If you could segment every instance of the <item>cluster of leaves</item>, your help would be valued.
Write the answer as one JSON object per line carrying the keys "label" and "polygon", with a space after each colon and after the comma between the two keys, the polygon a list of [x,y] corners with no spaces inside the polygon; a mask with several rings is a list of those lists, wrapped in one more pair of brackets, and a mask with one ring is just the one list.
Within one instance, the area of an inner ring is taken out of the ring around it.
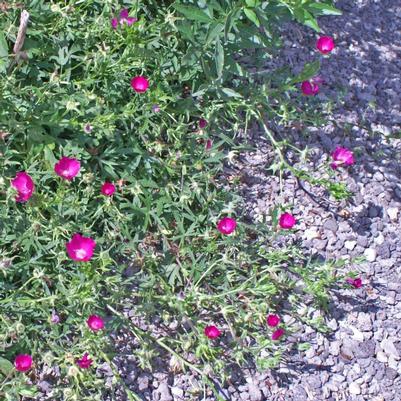
{"label": "cluster of leaves", "polygon": [[[35,396],[35,387],[27,385],[27,376],[15,374],[9,364],[17,353],[28,352],[34,356],[35,366],[29,377],[34,383],[45,366],[59,369],[62,380],[54,386],[53,399],[99,400],[102,393],[97,377],[76,370],[75,359],[88,351],[98,364],[109,360],[108,351],[112,347],[106,335],[90,333],[84,322],[89,314],[111,312],[114,317],[107,325],[109,331],[126,325],[141,338],[137,352],[138,364],[148,365],[151,345],[161,346],[174,353],[182,365],[194,369],[205,377],[211,372],[225,378],[230,364],[254,361],[262,368],[275,366],[284,347],[273,344],[266,330],[265,313],[282,308],[298,322],[314,323],[297,312],[307,296],[324,304],[329,286],[335,282],[331,265],[318,266],[306,263],[296,248],[276,249],[271,245],[277,234],[265,227],[240,225],[234,237],[222,238],[215,229],[218,218],[240,211],[241,199],[224,189],[217,179],[236,130],[256,117],[281,118],[283,107],[291,119],[295,112],[286,93],[299,82],[316,74],[318,63],[309,64],[298,78],[271,72],[256,79],[242,59],[252,49],[261,63],[280,45],[279,23],[293,18],[318,30],[315,15],[338,13],[329,5],[306,0],[244,1],[225,0],[118,2],[109,0],[80,2],[32,0],[24,3],[31,16],[22,54],[12,55],[12,47],[17,37],[20,9],[11,3],[0,19],[0,176],[0,377],[0,396],[7,400]],[[161,325],[167,327],[174,319],[180,328],[161,338],[154,338],[123,318],[122,310],[132,302],[138,314],[149,321],[162,310]],[[76,231],[97,239],[97,254],[90,263],[75,264],[66,257],[65,244]],[[21,169],[30,173],[38,190],[27,204],[17,204],[9,181]],[[81,174],[71,183],[59,181],[52,168],[60,156],[73,156],[82,162]],[[218,345],[211,345],[202,334],[205,325],[213,322],[225,328],[227,338]],[[135,24],[112,29],[110,21],[125,6],[139,19]],[[131,77],[144,74],[150,81],[150,90],[142,95],[134,94],[129,85]],[[106,180],[120,183],[113,199],[100,196],[100,186]],[[52,324],[49,319],[54,309],[61,317],[61,324]],[[138,268],[127,278],[127,260]],[[207,129],[198,129],[199,117],[208,120]],[[205,151],[205,140],[213,139],[213,149]],[[195,355],[196,363],[191,365],[184,356]],[[93,129],[89,132],[83,129],[88,123]],[[154,112],[153,105],[158,105],[161,112]]]}

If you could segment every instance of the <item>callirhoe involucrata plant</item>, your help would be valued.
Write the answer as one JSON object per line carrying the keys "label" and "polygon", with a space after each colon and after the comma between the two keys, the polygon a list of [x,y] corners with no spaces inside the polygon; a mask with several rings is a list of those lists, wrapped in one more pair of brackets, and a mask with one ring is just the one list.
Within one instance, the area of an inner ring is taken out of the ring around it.
{"label": "callirhoe involucrata plant", "polygon": [[[302,1],[213,0],[209,1],[29,1],[24,2],[1,2],[0,59],[0,397],[8,401],[38,396],[37,382],[48,375],[53,385],[48,399],[97,400],[123,386],[129,399],[139,399],[133,390],[126,386],[114,362],[116,332],[130,333],[133,356],[140,367],[152,369],[152,358],[160,355],[173,362],[174,371],[192,369],[211,388],[229,376],[232,364],[251,364],[263,369],[275,367],[290,344],[286,341],[303,323],[324,330],[321,320],[313,319],[305,305],[326,306],[330,287],[343,277],[335,272],[333,263],[318,264],[308,261],[296,247],[282,245],[281,237],[297,227],[297,217],[291,213],[291,205],[271,205],[273,224],[246,224],[241,213],[243,201],[222,175],[224,163],[233,162],[241,146],[235,140],[237,132],[257,120],[278,155],[272,170],[289,172],[330,190],[337,199],[349,195],[341,183],[335,182],[335,171],[354,164],[353,152],[339,147],[327,159],[327,180],[315,179],[312,172],[297,169],[286,159],[287,139],[278,137],[265,120],[284,125],[300,118],[296,104],[312,102],[324,85],[317,76],[320,54],[326,56],[336,47],[331,36],[318,36],[315,57],[296,78],[288,71],[254,72],[273,56],[281,44],[280,23],[293,19],[319,32],[316,16],[340,13],[328,2]],[[106,387],[95,371],[105,361],[121,385]],[[359,277],[348,277],[346,284],[358,289],[362,284]]]}

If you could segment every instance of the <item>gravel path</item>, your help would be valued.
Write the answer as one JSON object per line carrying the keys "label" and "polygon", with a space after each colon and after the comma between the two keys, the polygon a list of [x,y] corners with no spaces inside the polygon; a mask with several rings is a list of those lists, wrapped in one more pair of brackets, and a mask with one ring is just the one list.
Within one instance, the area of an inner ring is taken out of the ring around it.
{"label": "gravel path", "polygon": [[[352,202],[327,207],[314,201],[301,189],[293,178],[286,179],[283,199],[279,198],[279,181],[265,170],[270,158],[270,145],[255,131],[252,140],[257,149],[254,153],[243,154],[234,168],[243,176],[241,191],[249,201],[247,213],[250,220],[269,219],[270,208],[279,203],[294,204],[293,211],[299,222],[294,236],[308,252],[321,259],[365,257],[367,261],[348,266],[360,272],[364,284],[361,289],[345,289],[337,291],[331,304],[328,325],[334,331],[326,337],[308,328],[297,336],[312,345],[308,351],[295,353],[275,372],[259,374],[251,371],[243,371],[224,392],[230,400],[271,401],[322,401],[401,401],[401,395],[401,162],[401,114],[400,105],[401,81],[401,6],[396,0],[341,0],[336,4],[345,14],[339,17],[320,18],[319,22],[325,34],[334,36],[337,47],[330,57],[322,60],[321,76],[326,80],[318,97],[323,101],[343,95],[335,106],[332,120],[322,128],[309,130],[307,135],[300,136],[296,129],[286,133],[301,147],[307,145],[313,152],[315,166],[327,161],[327,156],[338,144],[354,149],[357,161],[355,167],[338,171],[339,179],[346,181],[354,194]],[[173,374],[161,363],[159,371],[153,374],[138,370],[126,357],[121,357],[121,371],[128,385],[147,400],[165,401],[182,400],[215,400],[210,393],[204,394],[201,383],[191,374]],[[291,25],[286,30],[287,40],[277,63],[292,65],[294,72],[299,71],[304,63],[314,60],[316,35],[310,30]],[[311,310],[316,318],[320,312]],[[129,354],[129,345],[124,351]],[[123,337],[122,344],[128,344]]]}
{"label": "gravel path", "polygon": [[[332,150],[338,145],[353,148],[357,156],[357,163],[353,168],[339,171],[339,179],[345,180],[354,194],[352,201],[329,206],[319,197],[320,193],[315,189],[317,204],[304,192],[293,178],[286,179],[282,200],[283,204],[294,204],[293,211],[299,221],[298,230],[295,235],[305,249],[320,259],[365,257],[365,263],[350,264],[350,268],[360,272],[364,285],[358,290],[338,290],[330,307],[329,327],[334,331],[327,337],[308,329],[297,335],[313,345],[308,351],[291,356],[290,360],[274,375],[255,375],[249,378],[253,384],[233,399],[248,400],[294,400],[401,401],[401,395],[401,172],[401,113],[400,109],[401,75],[401,6],[397,1],[342,0],[336,4],[344,13],[342,17],[323,18],[319,20],[324,33],[335,37],[337,47],[331,56],[322,60],[321,76],[326,82],[318,96],[323,101],[344,94],[331,119],[323,128],[308,130],[308,135],[300,136],[296,130],[287,133],[300,148],[307,146],[312,150],[314,167],[324,163]],[[242,192],[250,201],[247,212],[251,220],[268,221],[271,208],[279,203],[279,182],[264,169],[271,159],[269,143],[256,134],[253,139],[258,151],[242,155],[242,163],[237,168],[244,178]],[[306,53],[305,48],[313,49],[316,38],[313,32],[290,25],[287,31],[287,41],[279,62],[293,66],[294,72],[298,72],[304,64],[314,59],[313,51]]]}

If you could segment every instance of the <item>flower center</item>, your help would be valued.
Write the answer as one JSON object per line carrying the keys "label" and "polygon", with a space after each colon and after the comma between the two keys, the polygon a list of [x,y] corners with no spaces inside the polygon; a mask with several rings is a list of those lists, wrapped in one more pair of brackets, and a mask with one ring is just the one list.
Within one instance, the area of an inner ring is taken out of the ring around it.
{"label": "flower center", "polygon": [[86,256],[86,251],[83,249],[78,249],[77,251],[76,249],[75,255],[76,253],[76,258],[79,259],[84,259]]}

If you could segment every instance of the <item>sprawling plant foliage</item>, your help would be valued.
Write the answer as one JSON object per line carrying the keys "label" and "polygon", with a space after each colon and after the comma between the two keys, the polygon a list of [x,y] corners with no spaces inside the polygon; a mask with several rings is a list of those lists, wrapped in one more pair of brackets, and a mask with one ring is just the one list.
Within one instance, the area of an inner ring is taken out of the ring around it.
{"label": "sprawling plant foliage", "polygon": [[[282,124],[306,116],[297,114],[297,100],[290,96],[297,84],[316,75],[320,64],[313,59],[296,78],[286,70],[257,73],[267,59],[273,57],[280,44],[280,23],[294,18],[319,32],[316,15],[339,13],[329,3],[299,0],[259,1],[255,0],[167,1],[28,1],[1,3],[0,34],[0,277],[0,399],[16,401],[21,395],[35,400],[37,376],[46,367],[60,372],[49,399],[96,400],[106,392],[98,378],[75,365],[86,351],[97,366],[106,360],[113,368],[113,346],[106,332],[123,329],[134,333],[138,365],[151,368],[153,356],[162,350],[172,353],[179,369],[192,368],[213,386],[210,377],[227,377],[231,363],[254,363],[261,368],[274,367],[287,345],[285,340],[273,341],[266,320],[266,313],[285,313],[292,318],[284,324],[288,335],[302,323],[321,326],[302,308],[306,301],[314,300],[323,306],[327,298],[327,289],[335,280],[331,266],[308,263],[296,248],[279,248],[276,227],[278,212],[286,205],[271,205],[275,224],[250,226],[241,221],[241,200],[235,193],[235,180],[229,184],[221,174],[224,163],[235,159],[235,135],[239,128],[246,130],[250,119],[270,119]],[[74,262],[67,257],[66,244],[75,232],[96,239],[95,256],[88,262]],[[16,202],[11,181],[19,171],[26,171],[35,182],[35,192],[27,202]],[[80,175],[68,182],[54,172],[54,164],[64,155],[81,161]],[[283,153],[287,142],[276,139],[267,126],[263,126],[279,156],[273,170],[288,168],[302,178],[309,177],[288,165]],[[22,6],[31,14],[22,49],[12,52],[18,33]],[[34,363],[27,375],[16,372],[11,364],[17,354],[32,354]],[[219,219],[225,216],[235,217],[239,225],[233,235],[225,236],[215,229]],[[108,315],[106,329],[95,333],[88,329],[86,319],[93,314]],[[135,76],[147,76],[151,87],[144,93],[134,93],[129,82]],[[154,334],[125,317],[127,308],[143,321],[161,326]],[[224,333],[219,340],[210,341],[202,331],[212,323]],[[118,190],[111,198],[101,194],[100,187],[105,181],[114,182]],[[122,8],[138,21],[128,24],[118,20]],[[333,192],[342,197],[343,187],[336,185]],[[117,18],[118,24],[113,28],[111,18]],[[137,397],[127,389],[132,400]]]}

